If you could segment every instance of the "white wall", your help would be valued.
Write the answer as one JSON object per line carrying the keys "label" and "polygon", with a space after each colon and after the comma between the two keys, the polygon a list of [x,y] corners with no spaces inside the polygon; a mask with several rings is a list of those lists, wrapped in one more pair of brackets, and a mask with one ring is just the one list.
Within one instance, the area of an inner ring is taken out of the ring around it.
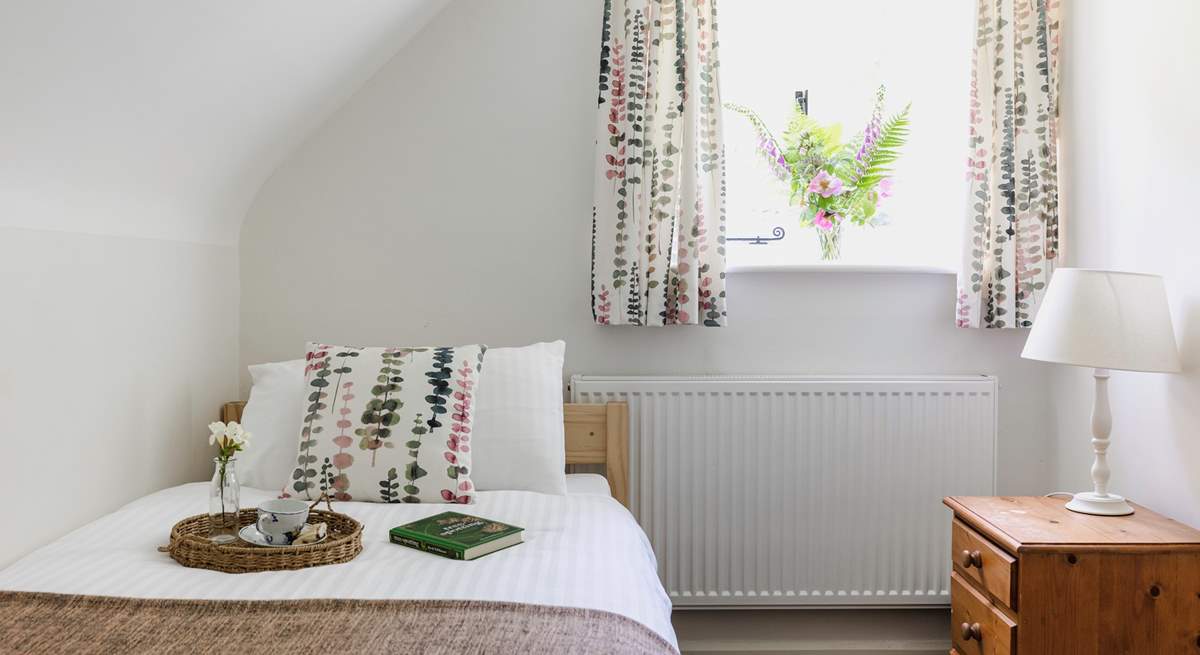
{"label": "white wall", "polygon": [[264,179],[297,143],[347,98],[440,8],[447,0],[356,0],[352,5],[284,0],[247,0],[240,2],[158,2],[154,0],[108,0],[102,3],[71,0],[0,1],[0,153],[0,225],[235,245],[244,213]]}
{"label": "white wall", "polygon": [[237,239],[247,206],[273,167],[438,11],[447,0],[360,0],[350,12],[340,5],[267,0],[233,3],[165,3],[141,0],[82,3],[69,0],[0,3],[0,342],[6,347],[0,370],[0,437],[9,499],[2,514],[9,532],[0,541],[0,566],[76,526],[149,491],[210,476],[212,450],[203,439],[220,403],[237,396],[238,305]]}
{"label": "white wall", "polygon": [[[1070,163],[1062,186],[1070,265],[1164,274],[1186,372],[1180,375],[1114,372],[1110,385],[1114,417],[1111,489],[1159,511],[1200,527],[1200,402],[1200,262],[1195,245],[1200,239],[1195,193],[1200,175],[1200,129],[1194,115],[1200,100],[1200,81],[1193,70],[1200,48],[1193,35],[1200,27],[1200,5],[1192,0],[1158,0],[1151,11],[1135,11],[1123,0],[1071,0],[1065,8],[1069,22],[1064,32],[1063,71],[1064,161]],[[1057,438],[1054,470],[1057,487],[1074,492],[1090,488],[1090,418],[1092,383],[1089,370],[1053,367]],[[1137,44],[1128,49],[1114,44]]]}
{"label": "white wall", "polygon": [[0,442],[3,450],[5,491],[4,524],[9,528],[0,543],[0,568],[30,550],[137,497],[165,487],[211,476],[210,449],[203,437],[220,403],[236,395],[237,299],[237,258],[235,247],[0,227],[0,298],[4,302],[0,322]]}
{"label": "white wall", "polygon": [[1000,490],[1006,492],[1041,492],[1048,481],[1049,408],[1044,368],[1018,359],[1024,333],[965,331],[953,327],[953,276],[920,274],[730,274],[730,328],[601,328],[591,324],[588,299],[593,117],[602,2],[513,1],[501,3],[456,2],[445,10],[272,176],[253,204],[242,231],[242,364],[298,357],[307,339],[354,343],[483,342],[500,346],[561,337],[568,341],[567,372],[610,373],[994,373],[1002,379]]}

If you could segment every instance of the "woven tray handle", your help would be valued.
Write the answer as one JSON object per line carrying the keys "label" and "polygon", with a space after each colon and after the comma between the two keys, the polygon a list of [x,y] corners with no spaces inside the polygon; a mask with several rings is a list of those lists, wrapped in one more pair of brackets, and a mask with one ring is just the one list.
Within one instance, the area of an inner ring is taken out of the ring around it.
{"label": "woven tray handle", "polygon": [[309,508],[310,510],[315,509],[318,504],[323,500],[325,500],[328,511],[333,512],[331,502],[331,498],[327,492],[322,492],[322,494],[311,504]]}

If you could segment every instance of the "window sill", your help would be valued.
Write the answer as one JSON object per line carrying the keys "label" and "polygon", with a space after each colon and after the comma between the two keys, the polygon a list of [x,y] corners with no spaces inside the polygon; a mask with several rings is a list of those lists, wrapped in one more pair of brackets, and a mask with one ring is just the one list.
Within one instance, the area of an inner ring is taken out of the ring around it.
{"label": "window sill", "polygon": [[820,264],[758,265],[732,265],[727,269],[728,273],[736,274],[745,273],[785,273],[856,274],[918,274],[941,275],[956,275],[956,271],[949,268],[934,266],[907,265],[846,264],[840,263],[826,263]]}

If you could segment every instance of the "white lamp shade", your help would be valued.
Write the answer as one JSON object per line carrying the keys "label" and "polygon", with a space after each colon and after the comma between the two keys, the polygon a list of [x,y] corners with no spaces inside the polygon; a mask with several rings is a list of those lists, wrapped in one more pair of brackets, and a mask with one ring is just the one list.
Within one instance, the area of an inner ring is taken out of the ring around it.
{"label": "white lamp shade", "polygon": [[1054,273],[1021,356],[1029,359],[1099,368],[1156,372],[1175,372],[1180,370],[1180,363],[1163,280],[1159,275],[1067,268],[1059,268]]}

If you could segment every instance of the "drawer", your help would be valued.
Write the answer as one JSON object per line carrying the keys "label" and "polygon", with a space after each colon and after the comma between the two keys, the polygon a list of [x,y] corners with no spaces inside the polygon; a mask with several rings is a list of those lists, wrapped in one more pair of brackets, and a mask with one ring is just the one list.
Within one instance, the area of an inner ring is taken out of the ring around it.
{"label": "drawer", "polygon": [[961,575],[974,581],[979,588],[985,590],[1001,603],[1014,610],[1018,610],[1016,589],[1017,575],[1016,560],[1006,552],[993,545],[990,541],[956,518],[952,526],[952,557],[954,561],[954,570]]}
{"label": "drawer", "polygon": [[951,637],[954,650],[961,655],[1011,655],[1015,653],[1017,624],[994,606],[968,582],[956,572],[951,572]]}

